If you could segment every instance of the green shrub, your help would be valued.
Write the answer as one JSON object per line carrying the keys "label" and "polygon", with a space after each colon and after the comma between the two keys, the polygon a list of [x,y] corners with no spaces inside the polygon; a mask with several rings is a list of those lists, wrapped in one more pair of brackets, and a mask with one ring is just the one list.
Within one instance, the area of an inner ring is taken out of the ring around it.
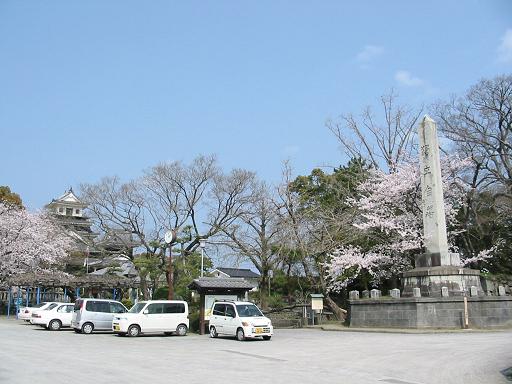
{"label": "green shrub", "polygon": [[164,286],[159,288],[154,291],[152,299],[155,300],[167,300],[169,291],[168,287]]}
{"label": "green shrub", "polygon": [[129,309],[133,306],[133,303],[131,299],[127,298],[128,299],[122,299],[122,301],[121,301],[124,306]]}
{"label": "green shrub", "polygon": [[281,309],[285,307],[287,305],[286,304],[281,295],[272,295],[268,297],[268,304],[270,308],[275,309]]}
{"label": "green shrub", "polygon": [[194,308],[189,308],[189,327],[191,332],[198,332],[199,330],[199,310]]}

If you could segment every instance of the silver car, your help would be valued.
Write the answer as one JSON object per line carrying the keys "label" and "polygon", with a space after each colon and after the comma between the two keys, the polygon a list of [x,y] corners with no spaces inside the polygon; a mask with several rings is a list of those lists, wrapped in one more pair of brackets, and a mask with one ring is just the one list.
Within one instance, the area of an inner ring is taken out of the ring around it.
{"label": "silver car", "polygon": [[75,301],[74,310],[72,317],[71,326],[77,333],[91,334],[94,331],[112,331],[112,321],[115,314],[126,313],[127,311],[126,307],[118,301],[105,299],[79,298]]}

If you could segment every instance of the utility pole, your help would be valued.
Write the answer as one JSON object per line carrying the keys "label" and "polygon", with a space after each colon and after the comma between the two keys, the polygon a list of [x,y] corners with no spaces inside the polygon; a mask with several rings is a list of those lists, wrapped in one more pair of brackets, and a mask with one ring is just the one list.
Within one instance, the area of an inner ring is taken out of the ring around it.
{"label": "utility pole", "polygon": [[172,245],[168,243],[169,251],[169,258],[167,271],[168,291],[168,300],[173,300],[174,298],[174,291],[173,282],[174,284],[173,274],[172,253]]}
{"label": "utility pole", "polygon": [[[173,275],[172,252],[172,245],[176,240],[176,230],[170,230],[165,233],[164,240],[167,245],[168,245],[169,249],[169,259],[167,267],[167,271],[168,293],[168,300],[172,300],[174,298]],[[164,257],[166,252],[164,248]]]}
{"label": "utility pole", "polygon": [[200,277],[203,277],[204,271],[204,249],[206,245],[206,239],[202,238],[200,239],[201,257],[201,266]]}

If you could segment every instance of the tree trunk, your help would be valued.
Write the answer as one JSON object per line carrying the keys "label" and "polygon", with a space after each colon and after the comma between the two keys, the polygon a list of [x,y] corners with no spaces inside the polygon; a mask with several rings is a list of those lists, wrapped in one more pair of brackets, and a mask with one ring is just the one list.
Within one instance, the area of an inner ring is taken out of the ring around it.
{"label": "tree trunk", "polygon": [[325,299],[328,305],[334,313],[337,319],[343,322],[345,321],[347,313],[347,311],[338,306],[330,297],[328,294]]}
{"label": "tree trunk", "polygon": [[150,300],[149,295],[146,278],[148,274],[144,274],[139,271],[140,283],[140,289],[142,293],[144,301],[145,300]]}

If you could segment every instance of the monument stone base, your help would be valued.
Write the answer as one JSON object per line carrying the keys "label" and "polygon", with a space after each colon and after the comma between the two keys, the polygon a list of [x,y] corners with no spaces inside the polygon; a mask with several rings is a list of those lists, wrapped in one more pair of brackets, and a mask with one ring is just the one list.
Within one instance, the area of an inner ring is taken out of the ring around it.
{"label": "monument stone base", "polygon": [[422,267],[431,267],[444,265],[453,266],[460,266],[461,262],[459,253],[447,253],[443,261],[440,253],[429,252],[431,253],[426,253],[420,254],[415,256],[415,265],[417,268]]}
{"label": "monument stone base", "polygon": [[484,292],[481,285],[480,276],[480,271],[472,269],[452,266],[437,266],[433,267],[421,267],[402,273],[402,297],[413,297],[413,288],[420,288],[421,297],[439,297],[443,296],[442,291],[443,286],[448,288],[448,296],[464,296],[464,292],[469,297],[469,292],[472,286],[476,287],[478,296],[483,296]]}
{"label": "monument stone base", "polygon": [[456,253],[448,253],[446,262],[450,263],[447,265],[441,265],[441,257],[439,253],[424,253],[416,256],[415,262],[416,268],[406,272],[402,273],[401,279],[402,285],[402,297],[413,297],[413,288],[420,288],[421,297],[439,297],[443,296],[442,288],[446,287],[449,291],[444,293],[451,296],[469,296],[469,292],[472,286],[476,287],[478,296],[484,295],[480,279],[480,271],[468,268],[464,268],[460,266],[460,256]]}

